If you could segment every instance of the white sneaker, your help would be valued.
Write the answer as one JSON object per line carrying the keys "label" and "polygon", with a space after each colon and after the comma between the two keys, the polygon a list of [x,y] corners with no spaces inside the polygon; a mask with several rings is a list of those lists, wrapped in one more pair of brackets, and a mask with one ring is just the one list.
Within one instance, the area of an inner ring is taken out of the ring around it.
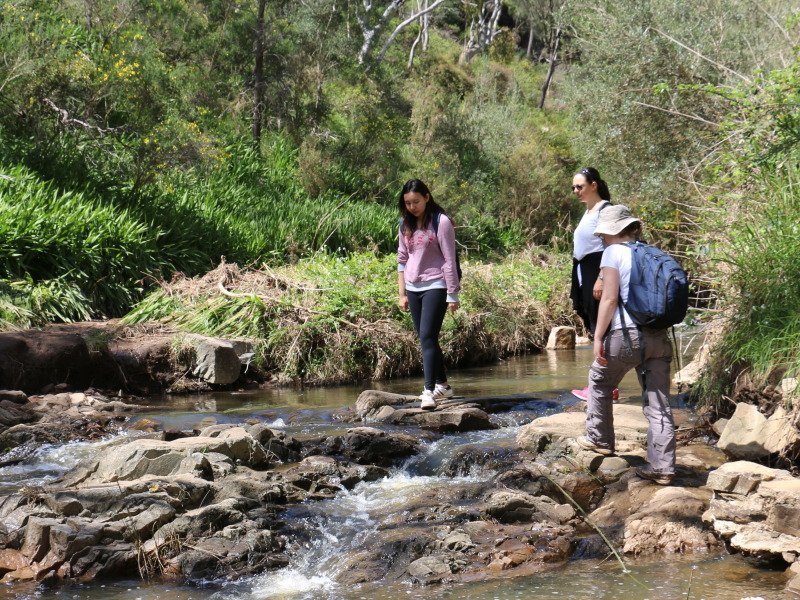
{"label": "white sneaker", "polygon": [[436,383],[434,391],[432,396],[436,399],[444,399],[453,397],[454,393],[450,385]]}
{"label": "white sneaker", "polygon": [[434,392],[426,389],[419,397],[421,401],[420,408],[425,410],[436,409],[436,402],[434,398]]}

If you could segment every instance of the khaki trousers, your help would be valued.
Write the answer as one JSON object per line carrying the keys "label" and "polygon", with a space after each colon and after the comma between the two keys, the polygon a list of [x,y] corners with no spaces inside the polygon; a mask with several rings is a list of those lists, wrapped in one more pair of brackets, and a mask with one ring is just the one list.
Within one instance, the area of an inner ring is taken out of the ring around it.
{"label": "khaki trousers", "polygon": [[643,411],[649,423],[647,438],[647,457],[653,471],[672,475],[675,471],[675,452],[676,444],[674,423],[668,396],[670,380],[670,365],[672,357],[672,347],[666,330],[658,331],[640,331],[636,329],[628,329],[630,344],[626,339],[625,331],[621,330],[612,330],[603,341],[608,365],[602,366],[595,360],[589,371],[589,393],[586,422],[587,436],[595,445],[613,450],[615,446],[612,393],[627,372],[636,367],[641,385],[641,364],[640,340],[645,340],[644,367],[646,371],[646,385]]}

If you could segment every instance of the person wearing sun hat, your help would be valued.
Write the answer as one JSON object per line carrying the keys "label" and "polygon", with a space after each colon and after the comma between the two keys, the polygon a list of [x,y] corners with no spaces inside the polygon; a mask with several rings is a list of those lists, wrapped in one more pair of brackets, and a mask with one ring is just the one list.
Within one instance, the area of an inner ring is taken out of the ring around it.
{"label": "person wearing sun hat", "polygon": [[641,366],[646,372],[644,414],[648,420],[647,447],[648,466],[636,470],[637,475],[662,485],[671,484],[675,473],[675,428],[668,397],[672,348],[666,330],[638,329],[623,305],[627,301],[632,261],[632,250],[626,243],[636,241],[640,235],[642,223],[625,205],[612,205],[600,212],[595,232],[602,240],[605,247],[600,265],[603,284],[594,341],[594,361],[589,372],[589,397],[587,401],[586,434],[576,439],[579,446],[606,456],[614,453],[615,444],[612,391],[630,370]]}

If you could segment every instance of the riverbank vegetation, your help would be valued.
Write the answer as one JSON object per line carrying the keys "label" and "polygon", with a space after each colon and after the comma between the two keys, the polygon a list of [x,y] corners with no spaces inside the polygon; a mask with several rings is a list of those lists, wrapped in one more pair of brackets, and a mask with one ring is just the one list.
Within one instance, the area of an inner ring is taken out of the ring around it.
{"label": "riverbank vegetation", "polygon": [[670,2],[511,1],[334,3],[176,1],[43,3],[39,0],[1,0],[0,13],[0,327],[35,326],[49,322],[129,315],[128,321],[160,318],[196,332],[259,336],[263,366],[291,377],[316,381],[399,374],[414,369],[409,322],[394,306],[395,284],[390,274],[396,226],[396,193],[403,181],[416,176],[430,183],[437,199],[453,213],[467,263],[464,314],[446,320],[448,348],[457,365],[539,347],[544,329],[571,319],[565,290],[570,231],[581,209],[569,194],[570,175],[579,165],[596,165],[610,184],[614,200],[631,205],[647,224],[646,236],[678,253],[692,273],[698,304],[709,315],[728,314],[723,342],[703,388],[719,397],[744,372],[760,385],[800,367],[797,251],[800,14],[787,0]]}
{"label": "riverbank vegetation", "polygon": [[[253,359],[254,366],[277,380],[311,384],[338,383],[360,379],[377,379],[420,372],[421,360],[409,313],[401,311],[397,303],[396,257],[359,253],[345,257],[325,254],[303,259],[289,266],[243,270],[228,262],[199,278],[181,278],[162,285],[160,290],[149,295],[123,320],[129,324],[159,321],[184,331],[259,341]],[[550,323],[571,324],[575,315],[563,308],[568,305],[563,279],[569,275],[570,264],[563,256],[525,250],[499,263],[465,262],[464,275],[469,282],[461,296],[463,310],[445,317],[441,342],[452,366],[470,366],[541,348],[546,341]]]}

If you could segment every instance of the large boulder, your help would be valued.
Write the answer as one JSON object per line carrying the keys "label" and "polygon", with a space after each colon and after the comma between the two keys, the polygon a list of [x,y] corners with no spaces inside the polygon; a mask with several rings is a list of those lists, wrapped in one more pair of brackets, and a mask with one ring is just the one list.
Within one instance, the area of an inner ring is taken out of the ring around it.
{"label": "large boulder", "polygon": [[519,399],[491,397],[472,399],[453,398],[439,401],[435,410],[424,410],[420,408],[418,397],[395,394],[374,390],[364,390],[356,401],[356,412],[360,418],[366,421],[391,424],[401,426],[413,426],[440,433],[450,433],[494,429],[498,426],[492,422],[487,412],[478,406],[483,405],[487,408],[498,405],[507,409],[512,403],[519,403]]}
{"label": "large boulder", "polygon": [[194,351],[194,358],[192,370],[192,374],[210,383],[223,385],[233,383],[238,379],[241,372],[242,363],[236,348],[232,342],[217,338],[192,334],[186,336],[186,340],[192,347]]}
{"label": "large boulder", "polygon": [[703,516],[704,520],[716,534],[726,540],[730,547],[741,552],[761,558],[768,557],[789,562],[795,562],[800,555],[800,479],[793,477],[788,471],[770,468],[751,462],[740,461],[726,464],[709,474],[707,485],[715,494]]}
{"label": "large boulder", "polygon": [[575,510],[568,504],[559,504],[547,496],[536,496],[517,490],[503,490],[492,493],[486,501],[485,513],[503,523],[528,522],[559,524],[565,524],[575,517]]}
{"label": "large boulder", "polygon": [[791,415],[782,407],[778,407],[768,419],[760,412],[756,406],[739,402],[734,413],[727,423],[717,444],[720,449],[733,458],[749,460],[764,458],[772,454],[785,454],[800,445],[800,433],[792,421]]}
{"label": "large boulder", "polygon": [[414,396],[390,393],[378,390],[363,390],[357,399],[355,406],[358,416],[363,419],[368,419],[373,416],[384,406],[395,406],[414,402],[419,400]]}
{"label": "large boulder", "polygon": [[704,552],[718,546],[717,539],[704,527],[701,516],[709,504],[710,496],[707,490],[685,487],[673,486],[655,490],[650,499],[625,521],[623,552],[633,554]]}
{"label": "large boulder", "polygon": [[[538,418],[521,428],[517,435],[516,442],[519,447],[536,452],[540,451],[544,445],[549,442],[577,437],[585,434],[585,412],[564,412]],[[646,440],[646,434],[648,427],[648,422],[642,411],[641,406],[625,404],[614,404],[613,409],[615,434],[617,441],[625,441],[642,442]]]}
{"label": "large boulder", "polygon": [[304,444],[304,453],[308,455],[319,454],[340,456],[361,464],[369,464],[387,467],[416,453],[419,440],[412,436],[400,433],[392,433],[369,427],[357,427],[348,430],[345,436],[330,436],[317,440],[306,440]]}
{"label": "large boulder", "polygon": [[207,455],[220,454],[236,462],[250,466],[262,466],[267,464],[267,456],[263,447],[241,427],[235,427],[220,432],[216,437],[193,437],[177,439],[170,442],[151,439],[140,439],[108,451],[72,483],[104,483],[136,479],[150,475],[165,477],[185,473],[194,474],[198,468],[203,469],[203,465],[197,462]]}
{"label": "large boulder", "polygon": [[551,329],[546,346],[546,350],[570,349],[574,349],[576,345],[576,331],[574,327],[562,326]]}

